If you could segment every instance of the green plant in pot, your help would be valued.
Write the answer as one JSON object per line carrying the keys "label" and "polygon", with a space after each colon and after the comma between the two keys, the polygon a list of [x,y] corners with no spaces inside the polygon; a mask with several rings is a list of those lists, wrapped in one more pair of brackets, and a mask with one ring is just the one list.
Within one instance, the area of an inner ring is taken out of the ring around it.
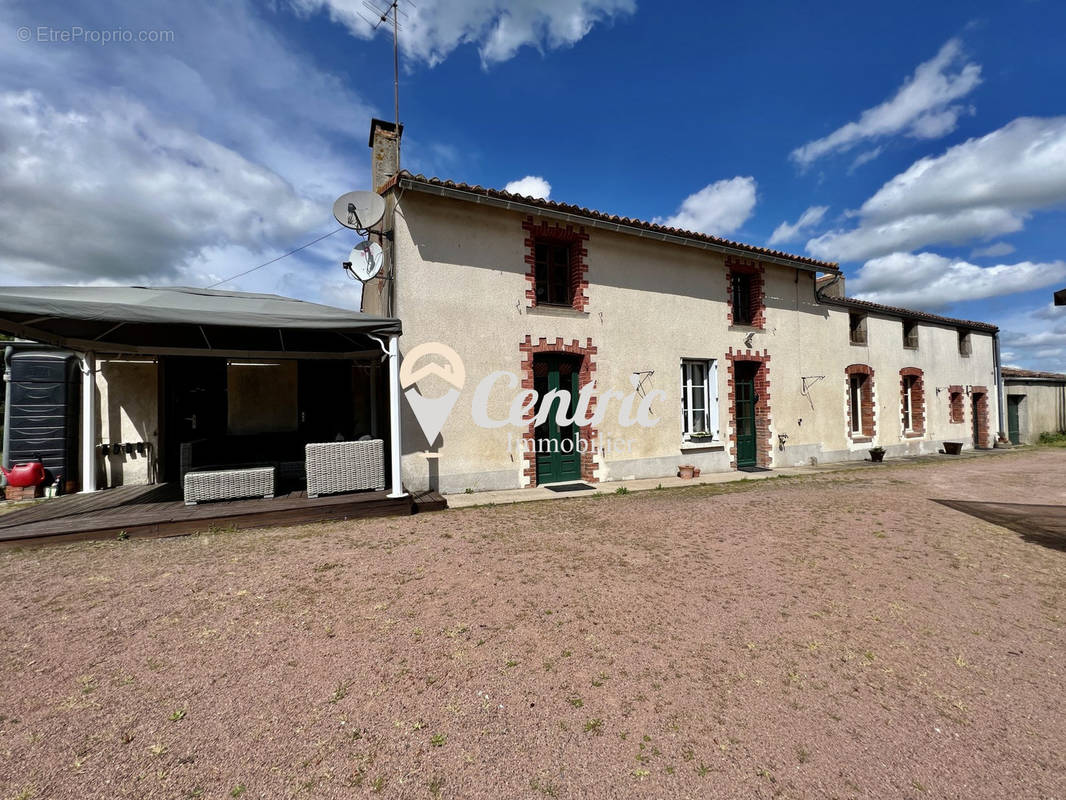
{"label": "green plant in pot", "polygon": [[713,441],[713,433],[706,431],[698,431],[690,434],[689,441],[695,443],[703,443]]}
{"label": "green plant in pot", "polygon": [[877,446],[878,447],[871,448],[869,452],[872,462],[882,462],[886,451],[883,447]]}

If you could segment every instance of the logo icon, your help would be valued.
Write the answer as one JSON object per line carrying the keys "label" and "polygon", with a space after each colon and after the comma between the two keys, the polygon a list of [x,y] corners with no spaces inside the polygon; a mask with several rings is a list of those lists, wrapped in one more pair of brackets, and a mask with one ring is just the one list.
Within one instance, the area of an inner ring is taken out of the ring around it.
{"label": "logo icon", "polygon": [[[428,342],[417,346],[406,354],[400,366],[399,377],[406,398],[429,443],[434,443],[455,405],[466,378],[465,368],[461,358],[453,349],[439,342]],[[434,398],[424,397],[416,388],[415,384],[428,377],[437,377],[452,387],[442,396]],[[429,361],[418,367],[418,362],[428,356],[436,356],[446,362]]]}

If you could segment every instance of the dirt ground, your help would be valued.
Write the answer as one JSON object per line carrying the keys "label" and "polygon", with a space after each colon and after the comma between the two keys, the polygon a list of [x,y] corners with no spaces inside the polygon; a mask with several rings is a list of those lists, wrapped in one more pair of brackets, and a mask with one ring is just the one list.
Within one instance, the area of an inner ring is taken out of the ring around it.
{"label": "dirt ground", "polygon": [[375,796],[402,798],[659,798],[690,797],[1051,798],[1066,795],[1064,680],[1066,541],[994,525],[933,501],[1066,505],[1066,448],[926,465],[893,466],[721,486],[468,509],[413,517],[157,540],[107,542],[0,552],[0,798],[319,798]]}

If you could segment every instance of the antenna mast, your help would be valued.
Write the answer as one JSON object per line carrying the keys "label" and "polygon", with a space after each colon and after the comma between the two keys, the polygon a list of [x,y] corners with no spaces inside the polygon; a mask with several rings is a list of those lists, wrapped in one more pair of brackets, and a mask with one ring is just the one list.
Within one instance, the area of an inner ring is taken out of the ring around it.
{"label": "antenna mast", "polygon": [[371,21],[360,13],[361,18],[371,26],[372,30],[376,32],[380,26],[388,22],[391,15],[393,34],[394,56],[394,104],[396,147],[397,171],[400,167],[400,130],[399,97],[398,39],[400,27],[398,20],[400,14],[407,16],[399,7],[400,0],[392,0],[383,11],[368,0],[363,0],[363,5],[376,16],[376,21]]}

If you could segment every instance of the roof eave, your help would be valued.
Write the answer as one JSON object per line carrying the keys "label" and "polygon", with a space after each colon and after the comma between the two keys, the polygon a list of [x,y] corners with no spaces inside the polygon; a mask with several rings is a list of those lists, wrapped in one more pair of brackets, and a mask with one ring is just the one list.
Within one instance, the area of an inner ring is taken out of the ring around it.
{"label": "roof eave", "polygon": [[822,296],[818,299],[824,304],[859,310],[874,314],[879,314],[900,319],[913,319],[945,327],[962,328],[989,333],[998,333],[998,326],[981,322],[943,317],[918,310],[902,309],[898,310],[862,301],[856,301],[850,298],[843,298]]}
{"label": "roof eave", "polygon": [[815,273],[840,274],[839,267],[828,264],[809,263],[741,247],[732,247],[728,245],[604,219],[513,199],[509,199],[428,182],[406,174],[393,177],[382,189],[384,193],[397,186],[404,190],[410,189],[425,193],[502,209],[535,215],[623,234],[742,257]]}

